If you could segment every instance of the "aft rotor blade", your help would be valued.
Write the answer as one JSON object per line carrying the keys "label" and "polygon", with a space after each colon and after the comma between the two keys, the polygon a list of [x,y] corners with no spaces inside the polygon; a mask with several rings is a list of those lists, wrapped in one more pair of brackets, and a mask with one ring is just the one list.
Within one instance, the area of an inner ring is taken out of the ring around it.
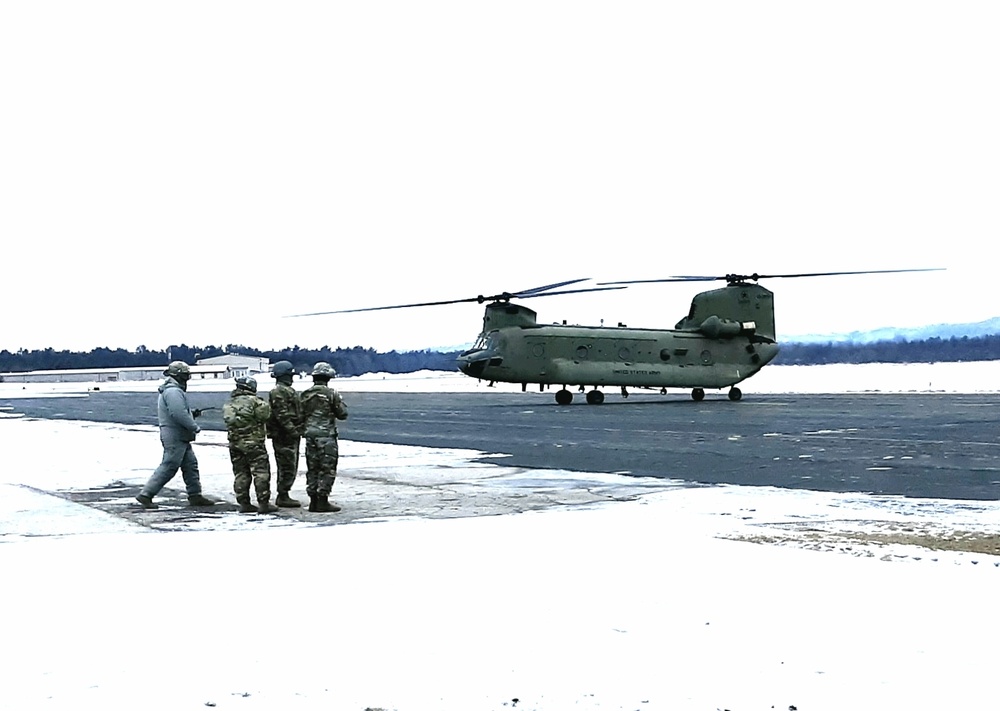
{"label": "aft rotor blade", "polygon": [[671,277],[659,279],[631,280],[604,282],[599,282],[599,285],[624,285],[673,282],[706,281],[713,281],[719,279],[725,279],[725,277],[685,277]]}
{"label": "aft rotor blade", "polygon": [[[848,275],[882,274],[897,273],[943,271],[945,268],[920,268],[917,269],[870,270],[812,273],[762,275],[755,274],[747,277],[755,280],[762,278],[788,278]],[[739,276],[737,275],[728,275],[731,276]]]}
{"label": "aft rotor blade", "polygon": [[783,278],[818,277],[829,276],[901,273],[914,272],[943,271],[943,268],[921,268],[915,269],[873,270],[805,273],[785,274],[759,274],[755,273],[750,275],[736,274],[730,274],[722,276],[675,276],[659,279],[635,280],[608,282],[601,282],[602,285],[615,284],[632,284],[705,281],[726,281],[730,283],[735,283],[749,281],[756,281],[760,279]]}

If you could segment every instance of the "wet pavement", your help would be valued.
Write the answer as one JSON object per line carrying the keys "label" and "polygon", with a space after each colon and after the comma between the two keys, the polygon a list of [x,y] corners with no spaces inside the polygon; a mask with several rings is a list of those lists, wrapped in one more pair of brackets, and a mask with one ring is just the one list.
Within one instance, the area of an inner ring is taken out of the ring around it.
{"label": "wet pavement", "polygon": [[[337,513],[309,513],[305,508],[283,509],[268,515],[239,513],[232,492],[232,477],[225,432],[206,428],[195,442],[204,493],[222,500],[213,508],[190,507],[179,475],[156,498],[157,510],[143,510],[134,499],[160,457],[156,426],[28,417],[6,408],[0,410],[0,445],[6,453],[6,475],[0,482],[0,543],[28,539],[125,532],[151,534],[173,532],[302,529],[405,520],[440,520],[604,507],[611,503],[666,506],[667,524],[679,515],[689,526],[710,528],[720,538],[898,559],[943,560],[941,551],[957,551],[954,556],[1000,553],[1000,511],[995,500],[969,500],[826,492],[804,487],[718,486],[685,479],[516,465],[514,455],[468,449],[373,443],[343,438],[339,476],[331,498],[344,509]],[[305,503],[305,478],[301,470],[291,495]],[[765,436],[766,442],[795,443],[792,437]],[[943,452],[961,449],[949,441],[940,441]],[[881,462],[879,469],[891,467],[892,459]],[[837,433],[817,432],[814,436],[827,437]],[[725,442],[739,446],[739,437]]]}
{"label": "wet pavement", "polygon": [[[949,499],[1000,500],[1000,399],[997,395],[935,394],[753,395],[736,404],[717,394],[697,404],[682,394],[665,396],[636,394],[626,400],[609,397],[603,406],[555,406],[549,393],[484,392],[468,393],[383,393],[345,392],[351,416],[341,427],[341,438],[347,441],[473,450],[484,455],[479,461],[491,464],[501,455],[504,465],[542,473],[553,470],[676,479],[695,484],[730,484]],[[0,401],[1,406],[30,417],[155,425],[155,393],[95,392],[84,396]],[[218,406],[226,399],[225,393],[191,393],[192,407]],[[223,431],[220,413],[212,410],[199,421],[205,429]]]}

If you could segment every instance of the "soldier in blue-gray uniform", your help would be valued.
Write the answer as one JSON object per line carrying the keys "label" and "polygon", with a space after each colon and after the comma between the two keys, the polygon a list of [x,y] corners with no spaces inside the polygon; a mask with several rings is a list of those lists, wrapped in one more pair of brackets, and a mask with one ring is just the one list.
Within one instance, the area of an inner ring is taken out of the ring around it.
{"label": "soldier in blue-gray uniform", "polygon": [[[279,509],[270,503],[270,481],[271,477],[269,457],[265,444],[267,424],[271,413],[270,404],[256,395],[257,385],[255,378],[245,376],[235,378],[236,388],[231,392],[230,399],[222,406],[223,418],[227,428],[230,455],[234,476],[234,491],[241,513],[274,513]],[[255,488],[258,506],[253,507],[250,497],[251,482]]]}
{"label": "soldier in blue-gray uniform", "polygon": [[336,420],[345,420],[348,416],[346,405],[338,392],[328,386],[329,381],[336,376],[335,370],[326,362],[318,362],[311,371],[314,385],[302,393],[302,406],[306,444],[305,448],[307,465],[307,492],[310,498],[309,512],[340,512],[340,507],[328,501],[336,477],[339,454]]}
{"label": "soldier in blue-gray uniform", "polygon": [[136,499],[146,510],[159,508],[152,500],[180,469],[183,477],[190,506],[213,506],[217,501],[202,494],[198,462],[192,447],[192,443],[200,429],[188,404],[186,390],[191,374],[190,366],[181,361],[172,361],[164,371],[165,379],[158,389],[159,393],[157,410],[161,443],[163,447],[163,456],[160,464],[143,487]]}
{"label": "soldier in blue-gray uniform", "polygon": [[279,507],[290,508],[300,507],[300,502],[289,495],[297,476],[300,454],[300,443],[303,431],[301,396],[293,387],[294,368],[291,362],[284,360],[275,363],[272,369],[272,377],[276,380],[276,384],[269,394],[269,402],[271,413],[267,435],[272,441],[276,466],[276,480],[277,497],[275,502]]}

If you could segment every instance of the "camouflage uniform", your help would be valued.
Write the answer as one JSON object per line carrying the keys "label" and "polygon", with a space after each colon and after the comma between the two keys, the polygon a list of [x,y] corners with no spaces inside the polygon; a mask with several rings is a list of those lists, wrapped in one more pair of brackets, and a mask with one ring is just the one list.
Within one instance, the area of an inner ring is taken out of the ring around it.
{"label": "camouflage uniform", "polygon": [[260,512],[270,511],[270,464],[265,444],[267,423],[271,413],[270,405],[249,389],[238,387],[230,394],[230,399],[223,407],[223,418],[227,427],[230,457],[234,474],[234,492],[243,512],[250,512],[250,486],[252,480],[256,493]]}
{"label": "camouflage uniform", "polygon": [[347,408],[340,394],[335,390],[327,386],[325,382],[318,382],[302,393],[302,401],[307,469],[307,492],[311,497],[329,497],[336,477],[339,454],[336,420],[345,420],[348,416]]}
{"label": "camouflage uniform", "polygon": [[272,439],[277,472],[276,479],[276,486],[279,498],[287,497],[293,486],[297,475],[300,453],[300,442],[302,434],[302,413],[301,396],[291,385],[279,381],[270,392],[269,399],[271,414],[268,424],[268,437]]}

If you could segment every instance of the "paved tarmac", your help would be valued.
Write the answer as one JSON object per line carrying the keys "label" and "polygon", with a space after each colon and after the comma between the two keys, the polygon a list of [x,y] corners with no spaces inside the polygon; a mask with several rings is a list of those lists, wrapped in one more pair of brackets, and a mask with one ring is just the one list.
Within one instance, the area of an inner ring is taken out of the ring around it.
{"label": "paved tarmac", "polygon": [[[611,395],[603,405],[556,406],[550,393],[344,393],[352,416],[340,429],[344,440],[475,450],[505,457],[487,461],[517,467],[674,478],[696,483],[722,483],[947,499],[1000,500],[1000,399],[995,395],[919,394],[753,395],[736,404],[716,394],[697,404],[682,394],[665,396],[634,393],[627,401]],[[30,417],[155,425],[155,393],[90,393],[83,397],[0,400],[0,406]],[[223,393],[190,393],[192,407],[220,406],[227,396]],[[219,411],[210,411],[199,420],[205,429],[223,429]]]}

